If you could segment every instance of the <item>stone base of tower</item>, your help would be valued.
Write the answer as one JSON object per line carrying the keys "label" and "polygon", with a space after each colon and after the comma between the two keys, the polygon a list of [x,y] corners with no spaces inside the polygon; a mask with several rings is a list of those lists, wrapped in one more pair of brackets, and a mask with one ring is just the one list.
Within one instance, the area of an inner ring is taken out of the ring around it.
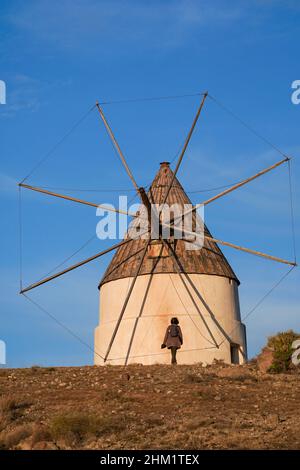
{"label": "stone base of tower", "polygon": [[[199,274],[189,274],[190,278],[200,294],[201,299],[189,285],[189,293],[179,276],[173,273],[154,274],[144,305],[144,295],[146,291],[150,275],[145,275],[138,277],[106,363],[117,365],[128,363],[141,363],[145,365],[170,363],[170,351],[160,348],[167,327],[172,316],[178,317],[183,334],[184,340],[182,348],[178,351],[177,360],[178,364],[190,364],[202,362],[211,363],[214,359],[223,360],[227,363],[244,363],[247,358],[245,326],[241,323],[238,297],[237,282],[224,277]],[[95,330],[95,353],[94,362],[98,365],[104,365],[103,357],[106,352],[130,285],[132,278],[125,278],[103,284],[100,291],[100,324]]]}

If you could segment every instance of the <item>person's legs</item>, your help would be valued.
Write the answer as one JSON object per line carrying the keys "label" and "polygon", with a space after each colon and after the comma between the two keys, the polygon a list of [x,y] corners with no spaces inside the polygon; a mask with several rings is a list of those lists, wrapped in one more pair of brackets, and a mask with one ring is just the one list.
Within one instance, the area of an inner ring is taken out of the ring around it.
{"label": "person's legs", "polygon": [[172,358],[171,363],[173,364],[177,364],[176,356],[177,350],[177,348],[175,347],[171,347],[171,356]]}

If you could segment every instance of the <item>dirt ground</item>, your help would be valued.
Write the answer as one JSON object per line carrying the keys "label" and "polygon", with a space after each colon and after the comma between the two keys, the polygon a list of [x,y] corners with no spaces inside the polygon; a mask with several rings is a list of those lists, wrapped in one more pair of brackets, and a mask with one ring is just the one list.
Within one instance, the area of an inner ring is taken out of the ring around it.
{"label": "dirt ground", "polygon": [[255,364],[242,366],[226,366],[219,364],[204,367],[200,364],[192,366],[180,365],[176,366],[156,365],[152,366],[132,365],[125,368],[120,366],[48,368],[33,367],[28,369],[0,369],[0,448],[5,449],[193,449],[300,449],[300,374],[269,374],[258,371]]}

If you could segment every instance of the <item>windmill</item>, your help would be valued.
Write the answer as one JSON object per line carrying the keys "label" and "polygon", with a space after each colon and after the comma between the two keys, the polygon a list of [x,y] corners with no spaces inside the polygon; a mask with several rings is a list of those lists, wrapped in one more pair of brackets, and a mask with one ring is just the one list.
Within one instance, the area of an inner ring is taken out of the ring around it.
{"label": "windmill", "polygon": [[[124,212],[133,217],[132,227],[146,220],[146,229],[137,237],[132,237],[129,230],[122,241],[82,261],[26,287],[21,286],[20,293],[25,293],[59,277],[110,252],[116,251],[99,285],[100,295],[100,321],[95,331],[94,364],[127,364],[136,362],[146,364],[169,363],[169,354],[159,349],[165,330],[171,316],[178,316],[185,338],[179,361],[188,364],[204,361],[209,363],[216,359],[221,359],[228,363],[244,363],[247,359],[246,329],[241,320],[238,291],[239,281],[218,245],[222,245],[294,267],[296,262],[290,261],[214,238],[207,227],[203,226],[203,246],[195,246],[198,235],[195,231],[197,209],[208,205],[290,160],[287,156],[265,169],[197,205],[192,204],[177,178],[177,174],[208,94],[202,93],[202,99],[173,171],[168,162],[162,162],[148,192],[138,185],[99,103],[95,104],[103,123],[140,200],[142,209],[135,213]],[[182,208],[181,218],[192,215],[192,229],[178,228],[178,216],[173,214],[166,220],[161,217],[161,212],[155,212],[159,231],[153,238],[153,207],[162,207],[176,205]],[[23,180],[18,186],[48,195],[86,205],[124,213],[111,207],[86,201],[25,184]],[[175,236],[180,229],[182,237]],[[188,249],[188,244],[193,244],[193,249]]]}

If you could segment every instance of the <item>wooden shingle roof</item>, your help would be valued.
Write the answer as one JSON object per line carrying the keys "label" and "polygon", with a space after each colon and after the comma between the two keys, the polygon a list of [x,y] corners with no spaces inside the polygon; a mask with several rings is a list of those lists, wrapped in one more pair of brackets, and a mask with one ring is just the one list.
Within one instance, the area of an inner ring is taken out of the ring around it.
{"label": "wooden shingle roof", "polygon": [[[190,274],[204,274],[221,276],[239,281],[221,250],[217,244],[205,238],[204,244],[202,248],[198,250],[186,250],[184,240],[177,240],[174,248],[182,270]],[[100,283],[99,288],[105,283],[115,280],[134,276],[147,240],[143,239],[132,240],[117,250]],[[169,185],[173,174],[168,162],[163,162],[150,187],[148,194],[149,199],[151,203],[162,204],[165,192]],[[152,255],[154,251],[150,249],[144,260],[140,271],[140,275],[155,273],[176,273],[173,257],[167,256],[165,252],[159,259]],[[173,204],[191,204],[191,202],[177,178],[175,178],[173,185],[170,191],[166,202],[170,205]],[[205,225],[205,233],[211,236],[210,232]],[[154,244],[158,242],[153,241]]]}

